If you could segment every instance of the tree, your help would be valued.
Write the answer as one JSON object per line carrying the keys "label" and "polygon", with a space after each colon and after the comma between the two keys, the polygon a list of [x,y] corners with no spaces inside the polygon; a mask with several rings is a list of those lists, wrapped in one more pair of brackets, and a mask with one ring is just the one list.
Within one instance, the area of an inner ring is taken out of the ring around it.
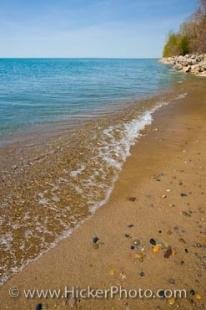
{"label": "tree", "polygon": [[181,25],[179,31],[176,33],[170,33],[166,42],[163,53],[163,57],[168,57],[176,55],[184,55],[188,53],[206,53],[206,0],[200,0],[200,6],[192,15],[188,20]]}

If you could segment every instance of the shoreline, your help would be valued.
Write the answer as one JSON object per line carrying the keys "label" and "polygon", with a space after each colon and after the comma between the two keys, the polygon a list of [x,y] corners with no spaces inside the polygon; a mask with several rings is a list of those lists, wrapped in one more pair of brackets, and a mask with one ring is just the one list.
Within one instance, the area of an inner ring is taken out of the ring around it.
{"label": "shoreline", "polygon": [[[206,147],[205,142],[206,96],[202,81],[198,80],[191,82],[187,97],[166,106],[155,112],[153,124],[142,131],[142,136],[132,148],[132,154],[127,160],[116,183],[109,201],[106,205],[96,211],[95,215],[82,224],[69,238],[65,239],[52,249],[12,278],[0,289],[0,293],[5,309],[34,309],[37,303],[48,304],[48,309],[66,309],[83,307],[83,309],[104,309],[110,307],[116,309],[149,309],[181,305],[182,309],[200,309],[205,301],[205,293],[204,289],[206,282],[204,273],[203,254],[205,243],[206,233],[203,228],[205,224],[204,212],[204,187],[206,180],[205,165],[206,161],[205,152]],[[186,288],[189,292],[193,289],[195,293],[186,300],[108,300],[71,300],[66,302],[61,300],[41,300],[37,299],[27,300],[22,297],[11,299],[8,294],[8,287],[18,287],[20,291],[30,288],[49,289],[66,286],[71,286],[107,288],[112,285],[121,285],[125,287],[160,288]],[[163,258],[169,247],[173,248],[169,258]],[[159,246],[159,249],[149,242],[152,238]],[[99,238],[97,245],[92,244],[95,236]],[[138,245],[131,249],[135,240]]]}
{"label": "shoreline", "polygon": [[172,89],[160,92],[155,96],[131,104],[111,115],[105,115],[104,117],[87,122],[72,132],[66,125],[63,131],[62,126],[53,128],[48,135],[43,134],[39,137],[27,135],[17,143],[11,144],[0,149],[0,169],[4,174],[0,176],[1,188],[0,192],[2,212],[0,219],[2,238],[0,239],[1,245],[0,284],[2,284],[16,272],[22,270],[22,267],[33,261],[54,246],[76,227],[89,216],[94,214],[96,209],[105,204],[111,192],[125,161],[130,154],[130,149],[140,135],[140,130],[152,122],[152,113],[172,100],[184,99],[185,94],[179,86],[177,92]]}

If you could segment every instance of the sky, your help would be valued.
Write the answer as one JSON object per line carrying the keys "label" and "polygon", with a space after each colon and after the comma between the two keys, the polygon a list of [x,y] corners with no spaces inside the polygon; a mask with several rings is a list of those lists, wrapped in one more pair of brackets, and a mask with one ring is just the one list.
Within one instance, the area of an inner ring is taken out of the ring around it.
{"label": "sky", "polygon": [[147,58],[160,57],[165,40],[169,31],[178,29],[180,23],[190,16],[197,6],[198,0],[0,0],[0,57],[106,57],[129,58]]}

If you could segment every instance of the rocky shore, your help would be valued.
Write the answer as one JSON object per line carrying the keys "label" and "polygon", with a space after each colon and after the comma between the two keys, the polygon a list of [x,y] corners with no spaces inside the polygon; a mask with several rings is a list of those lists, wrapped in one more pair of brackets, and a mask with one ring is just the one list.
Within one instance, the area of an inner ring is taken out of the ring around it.
{"label": "rocky shore", "polygon": [[197,76],[205,76],[206,78],[206,54],[196,55],[192,54],[194,55],[176,56],[174,56],[166,58],[162,58],[161,61],[164,64],[169,65],[176,69],[176,70],[181,71],[185,73],[191,73]]}

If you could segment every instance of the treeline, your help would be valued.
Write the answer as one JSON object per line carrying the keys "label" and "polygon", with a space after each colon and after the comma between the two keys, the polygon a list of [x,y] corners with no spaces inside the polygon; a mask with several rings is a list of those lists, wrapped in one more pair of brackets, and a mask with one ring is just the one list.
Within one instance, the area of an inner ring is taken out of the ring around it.
{"label": "treeline", "polygon": [[167,41],[164,47],[163,54],[164,57],[168,57],[172,56],[189,54],[194,53],[206,53],[206,0],[200,0],[200,7],[186,22],[182,24],[178,32],[177,33],[171,32],[168,37]]}

